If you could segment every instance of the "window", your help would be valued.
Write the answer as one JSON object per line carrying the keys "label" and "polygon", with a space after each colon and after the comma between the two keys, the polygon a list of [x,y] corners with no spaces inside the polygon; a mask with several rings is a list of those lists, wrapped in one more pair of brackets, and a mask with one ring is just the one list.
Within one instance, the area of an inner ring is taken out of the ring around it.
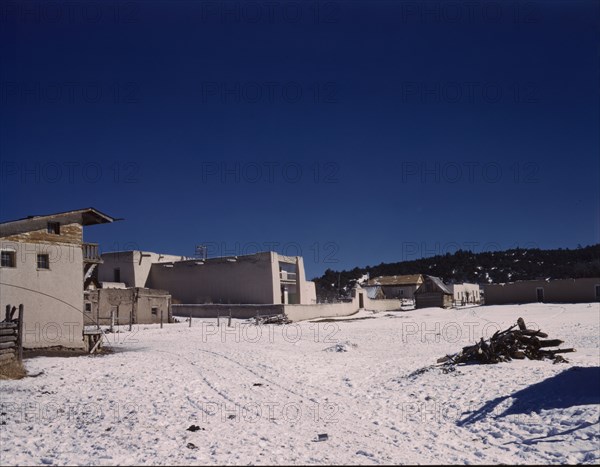
{"label": "window", "polygon": [[58,222],[48,222],[47,225],[47,232],[51,234],[54,234],[59,235],[60,233],[60,223]]}
{"label": "window", "polygon": [[50,269],[49,266],[49,255],[47,254],[38,254],[37,257],[37,268],[40,269]]}
{"label": "window", "polygon": [[115,268],[114,271],[114,282],[121,282],[120,268]]}
{"label": "window", "polygon": [[152,310],[151,311],[153,315],[157,315],[158,313],[158,308],[156,307],[152,307]]}
{"label": "window", "polygon": [[1,267],[16,267],[16,256],[14,251],[1,251],[1,264],[0,262]]}
{"label": "window", "polygon": [[92,309],[91,308],[91,303],[87,302],[86,304],[85,302],[85,312],[90,313],[91,313]]}

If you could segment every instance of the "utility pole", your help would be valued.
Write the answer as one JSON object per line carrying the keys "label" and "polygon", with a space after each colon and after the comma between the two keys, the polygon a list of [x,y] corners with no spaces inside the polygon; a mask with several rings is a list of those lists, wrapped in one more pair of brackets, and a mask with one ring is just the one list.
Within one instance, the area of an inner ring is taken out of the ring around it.
{"label": "utility pole", "polygon": [[206,245],[196,245],[195,248],[195,254],[196,258],[203,260],[207,260],[207,249]]}

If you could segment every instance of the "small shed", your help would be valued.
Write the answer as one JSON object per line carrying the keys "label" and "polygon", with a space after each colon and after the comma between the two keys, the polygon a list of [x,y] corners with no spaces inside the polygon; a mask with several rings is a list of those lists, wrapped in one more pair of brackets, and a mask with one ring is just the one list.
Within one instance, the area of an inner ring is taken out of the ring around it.
{"label": "small shed", "polygon": [[444,308],[451,308],[453,303],[453,293],[445,283],[438,277],[426,275],[423,282],[414,293],[415,301],[415,307],[417,308],[439,307]]}

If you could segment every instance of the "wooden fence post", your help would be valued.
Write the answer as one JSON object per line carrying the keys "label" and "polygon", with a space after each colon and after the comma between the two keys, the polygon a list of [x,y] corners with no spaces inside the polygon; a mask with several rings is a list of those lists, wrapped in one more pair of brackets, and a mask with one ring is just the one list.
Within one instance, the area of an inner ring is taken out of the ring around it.
{"label": "wooden fence post", "polygon": [[171,301],[171,297],[169,294],[169,297],[167,301],[167,323],[173,323],[172,310]]}
{"label": "wooden fence post", "polygon": [[163,326],[163,310],[161,306],[160,317],[160,327],[162,330]]}
{"label": "wooden fence post", "polygon": [[20,303],[19,307],[18,330],[18,334],[17,341],[18,345],[17,352],[18,360],[21,361],[23,360],[23,322],[24,305]]}
{"label": "wooden fence post", "polygon": [[138,312],[139,292],[139,288],[134,288],[133,293],[133,299],[131,313],[132,315],[130,320],[130,324],[129,331],[131,331],[134,320],[137,321],[138,317]]}
{"label": "wooden fence post", "polygon": [[189,327],[193,326],[192,325],[192,308],[190,307],[189,323]]}

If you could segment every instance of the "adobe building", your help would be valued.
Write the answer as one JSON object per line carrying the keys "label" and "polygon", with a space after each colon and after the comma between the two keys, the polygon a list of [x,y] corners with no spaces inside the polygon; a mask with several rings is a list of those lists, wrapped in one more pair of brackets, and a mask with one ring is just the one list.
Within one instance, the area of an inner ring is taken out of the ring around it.
{"label": "adobe building", "polygon": [[83,332],[84,328],[84,282],[101,262],[97,244],[83,242],[83,227],[113,222],[115,219],[93,208],[87,208],[53,214],[32,216],[17,220],[0,223],[0,310],[4,310],[7,305],[16,306],[24,304],[23,343],[24,348],[40,348],[57,346],[85,349]]}
{"label": "adobe building", "polygon": [[486,305],[541,302],[550,303],[586,303],[600,301],[600,278],[579,278],[575,279],[531,280],[494,284],[483,284],[484,299]]}
{"label": "adobe building", "polygon": [[445,284],[448,288],[453,294],[453,299],[455,303],[462,306],[466,305],[481,304],[481,293],[479,284],[473,283],[460,283],[458,284]]}
{"label": "adobe building", "polygon": [[109,286],[86,292],[84,320],[84,325],[107,326],[168,323],[172,322],[171,305],[171,297],[166,291],[135,287],[123,288]]}
{"label": "adobe building", "polygon": [[316,294],[314,282],[306,280],[302,257],[281,255],[271,251],[248,255],[232,256],[204,259],[192,258],[139,251],[122,252],[106,253],[102,255],[103,261],[98,270],[98,278],[100,282],[119,282],[128,287],[144,287],[167,291],[172,297],[173,303],[185,304],[316,304]]}

